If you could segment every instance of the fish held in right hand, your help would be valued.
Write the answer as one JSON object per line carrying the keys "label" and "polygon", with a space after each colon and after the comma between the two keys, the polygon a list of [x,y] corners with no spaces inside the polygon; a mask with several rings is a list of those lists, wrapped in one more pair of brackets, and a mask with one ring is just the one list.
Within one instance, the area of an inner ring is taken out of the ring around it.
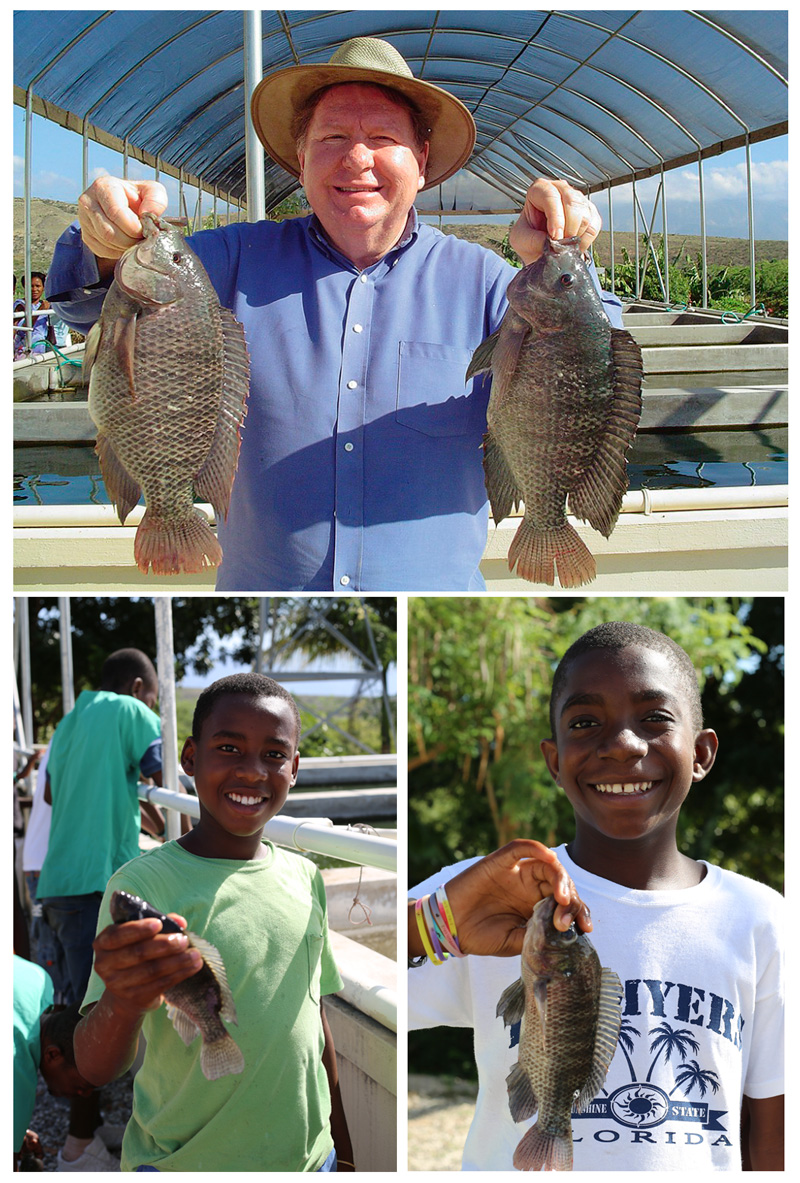
{"label": "fish held in right hand", "polygon": [[498,1002],[497,1013],[507,1027],[520,1021],[519,1057],[507,1079],[510,1114],[516,1123],[538,1115],[538,1120],[525,1134],[514,1152],[513,1165],[518,1170],[572,1170],[573,1154],[571,1115],[573,1104],[579,1112],[586,1108],[602,1086],[615,1051],[620,1031],[622,986],[616,972],[601,967],[596,951],[587,937],[572,926],[563,933],[552,925],[556,900],[551,895],[538,902],[528,923],[521,960],[522,978],[507,988]]}

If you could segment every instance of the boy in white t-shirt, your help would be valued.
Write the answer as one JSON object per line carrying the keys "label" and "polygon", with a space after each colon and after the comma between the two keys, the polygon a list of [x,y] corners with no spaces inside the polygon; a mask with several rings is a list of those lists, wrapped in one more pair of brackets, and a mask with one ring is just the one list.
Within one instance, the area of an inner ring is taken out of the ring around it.
{"label": "boy in white t-shirt", "polygon": [[[446,884],[464,958],[414,966],[409,975],[409,1024],[412,1029],[441,1025],[473,1027],[480,1092],[463,1156],[464,1170],[511,1170],[514,1149],[533,1120],[515,1124],[509,1112],[506,1078],[518,1057],[519,1024],[506,1029],[495,1011],[502,991],[518,978],[523,926],[539,898],[553,893],[560,905],[555,922],[563,931],[572,920],[590,934],[602,963],[617,972],[623,987],[621,1036],[604,1084],[585,1112],[572,1114],[575,1170],[783,1170],[783,1006],[780,896],[764,885],[681,854],[676,841],[677,819],[686,794],[712,769],[717,749],[716,733],[704,727],[696,674],[686,653],[666,636],[640,626],[614,622],[590,630],[568,650],[555,673],[551,695],[551,737],[540,744],[551,775],[566,794],[575,812],[575,840],[554,850],[521,839],[488,857],[445,868],[409,892],[415,900]],[[424,949],[410,910],[409,956],[417,962]]]}

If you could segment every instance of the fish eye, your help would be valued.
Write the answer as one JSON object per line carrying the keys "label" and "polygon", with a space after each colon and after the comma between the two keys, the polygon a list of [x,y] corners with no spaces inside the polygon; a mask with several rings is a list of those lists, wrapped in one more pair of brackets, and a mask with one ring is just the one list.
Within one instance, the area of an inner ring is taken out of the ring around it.
{"label": "fish eye", "polygon": [[571,287],[574,281],[574,276],[570,273],[567,272],[560,275],[560,281],[561,285],[565,287]]}
{"label": "fish eye", "polygon": [[180,252],[175,252],[172,256],[173,263],[178,264],[182,261],[182,256]]}

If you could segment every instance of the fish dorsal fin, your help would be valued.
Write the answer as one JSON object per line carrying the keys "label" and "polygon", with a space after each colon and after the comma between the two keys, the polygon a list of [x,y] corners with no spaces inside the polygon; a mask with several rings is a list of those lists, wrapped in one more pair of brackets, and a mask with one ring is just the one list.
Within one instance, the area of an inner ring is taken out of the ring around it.
{"label": "fish dorsal fin", "polygon": [[624,494],[627,489],[626,454],[634,439],[642,408],[641,390],[643,371],[641,350],[631,334],[622,329],[611,329],[610,339],[613,393],[606,422],[602,430],[593,459],[569,494],[570,511],[609,538],[619,515]]}
{"label": "fish dorsal fin", "polygon": [[525,991],[523,982],[520,978],[505,989],[502,993],[496,1009],[496,1017],[502,1017],[505,1026],[511,1026],[523,1018],[525,1006]]}
{"label": "fish dorsal fin", "polygon": [[228,982],[222,958],[218,950],[206,940],[191,932],[186,932],[190,944],[200,952],[214,975],[220,987],[222,1002],[220,1017],[229,1022],[237,1023],[237,1016],[233,997]]}
{"label": "fish dorsal fin", "polygon": [[243,327],[228,309],[219,306],[223,338],[223,383],[218,416],[213,439],[207,456],[194,481],[195,490],[200,497],[211,502],[218,517],[223,519],[227,517],[232,486],[238,462],[240,446],[240,431],[246,412],[246,404],[249,388],[250,365]]}
{"label": "fish dorsal fin", "polygon": [[623,992],[619,977],[615,972],[603,967],[601,980],[597,1020],[591,1073],[575,1104],[577,1110],[582,1111],[594,1097],[603,1085],[617,1046],[621,1022],[620,1002]]}

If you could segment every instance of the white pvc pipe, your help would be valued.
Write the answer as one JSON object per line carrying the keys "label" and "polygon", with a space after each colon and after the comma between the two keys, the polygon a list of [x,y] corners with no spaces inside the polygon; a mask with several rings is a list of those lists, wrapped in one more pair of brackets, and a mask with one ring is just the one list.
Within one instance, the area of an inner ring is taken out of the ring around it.
{"label": "white pvc pipe", "polygon": [[[642,491],[629,491],[623,498],[622,513],[670,512],[691,510],[746,509],[788,505],[788,485],[763,485],[765,486],[711,487],[700,490],[686,489]],[[14,508],[13,526],[27,528],[104,528],[121,526],[113,506],[54,506],[19,506]],[[136,527],[144,512],[144,506],[135,506],[126,520],[126,527]],[[211,520],[215,520],[211,505],[195,506],[205,512]]]}
{"label": "white pvc pipe", "polygon": [[[157,669],[159,681],[159,713],[162,731],[162,779],[164,786],[174,791],[174,795],[185,799],[185,795],[177,792],[179,772],[177,750],[177,732],[175,678],[175,663],[172,624],[171,598],[157,595],[154,600],[157,653]],[[180,837],[180,816],[171,808],[166,815],[166,837],[171,840]]]}
{"label": "white pvc pipe", "polygon": [[[327,819],[304,819],[281,815],[268,822],[264,829],[264,836],[275,844],[296,850],[321,854],[358,864],[397,872],[397,843],[390,839],[377,837],[336,826]],[[182,812],[195,819],[200,818],[200,805],[197,797],[163,788],[139,785],[139,799],[149,800],[172,811]]]}

